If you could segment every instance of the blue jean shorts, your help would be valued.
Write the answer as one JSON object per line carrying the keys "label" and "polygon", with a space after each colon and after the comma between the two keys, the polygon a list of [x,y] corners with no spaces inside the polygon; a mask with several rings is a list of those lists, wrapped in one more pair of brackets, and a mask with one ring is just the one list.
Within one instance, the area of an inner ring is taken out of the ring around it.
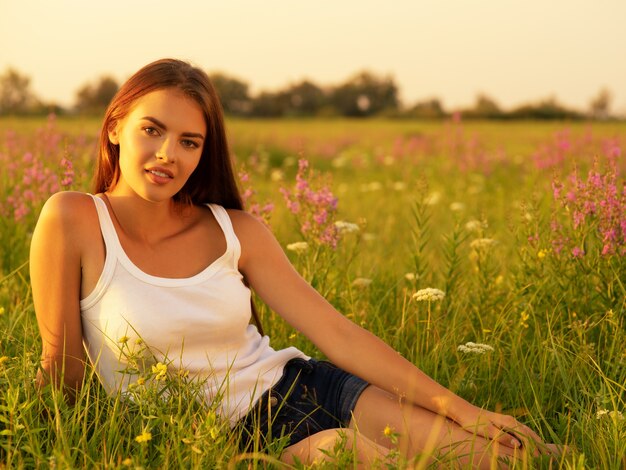
{"label": "blue jean shorts", "polygon": [[250,451],[256,438],[260,439],[257,450],[261,450],[277,439],[285,439],[285,447],[296,443],[322,430],[344,427],[348,427],[359,396],[368,385],[365,381],[337,367],[330,362],[297,358],[287,361],[282,376],[274,386],[264,393],[253,407],[239,423],[242,427],[240,449]]}

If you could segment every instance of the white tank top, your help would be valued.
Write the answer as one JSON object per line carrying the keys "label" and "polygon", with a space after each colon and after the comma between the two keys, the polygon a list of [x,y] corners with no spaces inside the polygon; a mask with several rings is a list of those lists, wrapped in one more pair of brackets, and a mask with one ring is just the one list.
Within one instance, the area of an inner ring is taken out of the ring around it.
{"label": "white tank top", "polygon": [[[84,343],[89,357],[105,389],[110,393],[124,393],[145,379],[146,386],[164,375],[189,374],[189,378],[201,381],[205,401],[211,405],[215,399],[221,400],[217,411],[233,424],[246,413],[256,400],[280,378],[285,363],[293,357],[308,357],[294,347],[277,351],[271,348],[267,336],[262,337],[255,326],[249,324],[251,316],[250,291],[243,283],[238,267],[241,248],[226,210],[220,206],[208,203],[226,238],[226,251],[200,273],[187,278],[165,278],[149,275],[133,264],[122,248],[106,205],[102,199],[93,196],[106,249],[104,268],[94,290],[80,302]],[[159,362],[167,366],[167,372],[160,366]]]}

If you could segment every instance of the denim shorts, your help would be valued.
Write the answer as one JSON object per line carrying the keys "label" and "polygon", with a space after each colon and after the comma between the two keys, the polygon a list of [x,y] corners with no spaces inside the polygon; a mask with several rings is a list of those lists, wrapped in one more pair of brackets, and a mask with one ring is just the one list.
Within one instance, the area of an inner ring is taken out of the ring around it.
{"label": "denim shorts", "polygon": [[326,361],[311,360],[296,358],[287,362],[282,376],[274,386],[264,393],[254,406],[239,422],[242,427],[240,447],[243,451],[250,451],[255,438],[259,438],[258,450],[262,450],[277,439],[285,439],[284,446],[292,445],[322,430],[344,427],[349,425],[356,402],[368,383]]}

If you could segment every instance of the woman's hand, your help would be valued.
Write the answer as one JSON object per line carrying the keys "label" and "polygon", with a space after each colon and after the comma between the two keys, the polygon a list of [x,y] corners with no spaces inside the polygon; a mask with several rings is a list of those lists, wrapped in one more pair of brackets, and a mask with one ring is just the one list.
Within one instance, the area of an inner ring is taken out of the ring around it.
{"label": "woman's hand", "polygon": [[452,419],[468,431],[495,441],[506,447],[515,448],[526,448],[539,450],[541,452],[547,449],[546,445],[536,432],[525,425],[519,422],[512,416],[488,411],[467,403],[461,412],[450,418]]}

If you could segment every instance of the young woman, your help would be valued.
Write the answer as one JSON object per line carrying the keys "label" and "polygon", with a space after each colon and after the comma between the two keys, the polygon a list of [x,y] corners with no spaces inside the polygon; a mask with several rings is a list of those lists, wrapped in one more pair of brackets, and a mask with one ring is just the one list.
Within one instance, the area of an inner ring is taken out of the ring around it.
{"label": "young woman", "polygon": [[[452,455],[462,464],[488,468],[493,458],[519,456],[530,449],[547,448],[536,433],[512,417],[483,410],[467,402],[435,382],[375,336],[346,319],[297,274],[272,234],[256,219],[243,211],[229,155],[219,99],[206,74],[185,62],[167,59],[144,66],[122,86],[104,115],[93,195],[74,192],[55,193],[45,204],[31,242],[31,272],[34,301],[43,344],[41,382],[52,381],[74,391],[82,385],[87,355],[109,393],[124,393],[137,379],[138,371],[122,373],[129,363],[127,347],[139,344],[153,365],[162,362],[173,373],[180,368],[203,383],[207,403],[220,396],[220,413],[241,429],[243,437],[261,434],[263,440],[289,433],[290,441],[281,458],[312,462],[335,445],[340,428],[364,464],[385,455],[394,444],[384,429],[392,429],[398,437],[398,447],[406,457],[424,453]],[[277,314],[310,339],[331,362],[315,361],[293,347],[277,351],[269,347],[269,339],[250,324],[251,306],[249,285]]]}

